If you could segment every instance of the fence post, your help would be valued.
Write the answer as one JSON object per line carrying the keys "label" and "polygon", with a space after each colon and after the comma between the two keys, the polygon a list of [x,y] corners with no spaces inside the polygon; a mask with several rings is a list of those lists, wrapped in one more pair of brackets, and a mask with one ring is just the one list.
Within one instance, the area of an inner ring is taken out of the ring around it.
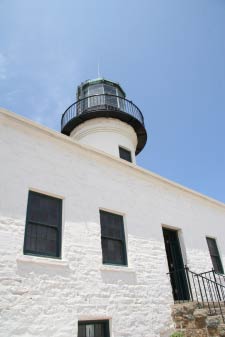
{"label": "fence post", "polygon": [[189,295],[189,299],[191,296],[191,300],[193,303],[193,295],[190,281],[189,274],[189,268],[185,265],[184,269],[185,268],[186,275],[188,282]]}

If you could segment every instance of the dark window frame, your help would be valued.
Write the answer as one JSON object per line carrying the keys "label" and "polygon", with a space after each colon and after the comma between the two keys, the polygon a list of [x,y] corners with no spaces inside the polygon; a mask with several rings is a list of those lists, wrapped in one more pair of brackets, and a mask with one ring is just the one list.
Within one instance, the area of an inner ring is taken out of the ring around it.
{"label": "dark window frame", "polygon": [[[104,324],[104,330],[105,330],[104,332],[105,336],[103,337],[110,337],[109,320],[107,319],[103,319],[105,320],[92,320],[82,321],[78,321],[78,333],[79,331],[79,326],[83,325],[94,324]],[[79,337],[79,335],[77,336]]]}
{"label": "dark window frame", "polygon": [[[107,211],[103,209],[101,209],[99,210],[100,218],[101,236],[102,255],[102,263],[105,265],[114,265],[123,266],[127,267],[128,265],[127,253],[126,244],[126,240],[124,224],[124,216],[120,214],[111,211]],[[102,228],[103,224],[101,222],[101,213],[106,213],[110,215],[115,215],[121,217],[122,223],[122,237],[120,238],[115,238],[115,236],[110,236],[102,235]],[[109,240],[113,240],[121,242],[122,244],[123,262],[121,263],[116,262],[112,260],[109,260],[105,261],[104,256],[103,248],[102,243],[102,239]]]}
{"label": "dark window frame", "polygon": [[[127,149],[122,146],[119,146],[119,154],[120,158],[127,161],[132,163],[133,161],[132,155],[131,151]],[[129,158],[129,160],[126,156],[127,154]],[[124,155],[125,153],[125,156],[123,156]]]}
{"label": "dark window frame", "polygon": [[[41,257],[57,259],[61,259],[62,233],[62,199],[43,193],[34,191],[29,189],[28,196],[27,209],[26,214],[26,218],[24,236],[24,240],[23,251],[24,255],[29,255]],[[40,225],[46,227],[54,228],[57,232],[56,254],[57,255],[52,255],[48,253],[41,252],[41,253],[26,248],[26,241],[28,230],[29,224],[35,224]],[[57,227],[42,221],[42,222],[30,220],[29,218],[29,214],[31,202],[31,198],[32,194],[38,195],[42,198],[53,199],[58,201],[59,203],[59,210],[58,208],[59,214],[59,222]]]}
{"label": "dark window frame", "polygon": [[[213,267],[214,270],[219,273],[224,274],[224,271],[222,261],[220,255],[220,253],[218,247],[217,241],[216,239],[212,237],[206,236],[206,238],[208,249],[210,256]],[[211,250],[210,251],[210,246],[209,241],[213,242],[214,246],[215,251],[216,249],[217,254],[213,254]],[[214,259],[217,259],[217,265],[218,263],[217,267],[214,262]],[[217,268],[218,267],[220,268]]]}

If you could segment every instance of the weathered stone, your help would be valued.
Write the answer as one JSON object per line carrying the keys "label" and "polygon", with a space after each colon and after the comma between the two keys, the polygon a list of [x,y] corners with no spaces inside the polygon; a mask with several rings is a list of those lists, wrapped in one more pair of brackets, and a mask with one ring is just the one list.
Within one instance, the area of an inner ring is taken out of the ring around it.
{"label": "weathered stone", "polygon": [[212,317],[208,317],[206,321],[207,327],[209,329],[217,329],[218,325],[220,324],[221,320],[219,316],[210,316]]}
{"label": "weathered stone", "polygon": [[210,336],[217,336],[218,334],[218,332],[217,327],[208,327],[207,329],[209,337]]}
{"label": "weathered stone", "polygon": [[181,318],[181,320],[175,323],[176,329],[183,329],[183,321]]}
{"label": "weathered stone", "polygon": [[196,320],[201,319],[203,319],[204,318],[205,320],[208,315],[207,310],[205,309],[197,309],[193,312],[195,313],[193,314]]}
{"label": "weathered stone", "polygon": [[223,323],[222,316],[218,315],[213,316],[209,316],[209,313],[207,309],[199,306],[197,303],[191,303],[189,304],[185,303],[174,306],[172,313],[173,313],[173,317],[177,331],[182,331],[185,337],[225,337],[225,324]]}
{"label": "weathered stone", "polygon": [[221,337],[225,337],[225,324],[220,324],[218,327],[218,335]]}
{"label": "weathered stone", "polygon": [[193,302],[189,302],[191,303],[184,303],[183,305],[184,311],[185,311],[189,314],[193,314],[194,310],[196,310],[197,306],[197,303]]}
{"label": "weathered stone", "polygon": [[184,309],[182,305],[174,305],[172,309],[172,316],[174,317],[178,316],[182,316],[184,312]]}
{"label": "weathered stone", "polygon": [[196,328],[200,329],[205,327],[206,325],[206,320],[207,314],[208,316],[207,310],[203,309],[196,309],[194,312],[195,322]]}
{"label": "weathered stone", "polygon": [[172,316],[175,323],[177,329],[193,328],[197,327],[195,325],[195,318],[193,315],[194,310],[196,309],[197,305],[196,303],[184,303],[180,304],[175,304],[172,310]]}
{"label": "weathered stone", "polygon": [[186,332],[185,337],[208,337],[207,330],[205,329],[187,329]]}
{"label": "weathered stone", "polygon": [[194,315],[188,314],[190,315],[187,315],[188,322],[187,327],[187,328],[192,329],[196,328],[195,320]]}

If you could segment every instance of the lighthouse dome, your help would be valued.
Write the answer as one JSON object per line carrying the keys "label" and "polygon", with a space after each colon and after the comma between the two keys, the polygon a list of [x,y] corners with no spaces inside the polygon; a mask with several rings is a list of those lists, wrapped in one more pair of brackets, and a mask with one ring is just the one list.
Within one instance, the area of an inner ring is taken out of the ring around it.
{"label": "lighthouse dome", "polygon": [[147,139],[147,134],[145,129],[143,116],[139,108],[131,101],[126,99],[126,94],[119,84],[103,78],[96,78],[98,79],[88,80],[82,83],[78,86],[76,95],[77,101],[70,106],[63,114],[61,124],[61,132],[72,137],[79,142],[95,147],[101,150],[120,157],[127,160],[135,162],[135,157],[143,148]]}

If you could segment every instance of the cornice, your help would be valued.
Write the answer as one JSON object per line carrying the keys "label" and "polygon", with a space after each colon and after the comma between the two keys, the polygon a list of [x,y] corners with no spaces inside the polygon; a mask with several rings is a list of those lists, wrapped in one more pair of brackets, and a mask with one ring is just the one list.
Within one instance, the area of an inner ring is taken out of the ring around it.
{"label": "cornice", "polygon": [[225,209],[225,205],[224,203],[181,185],[145,169],[138,166],[132,163],[128,162],[116,157],[102,151],[96,149],[90,146],[79,143],[70,137],[69,137],[47,127],[39,124],[8,110],[0,107],[0,115],[2,115],[0,122],[5,118],[30,127],[47,135],[58,140],[91,153],[103,158],[107,160],[111,160],[115,163],[122,166],[132,170],[139,174],[147,176],[155,179],[162,183],[166,184],[183,191],[196,197],[204,200],[209,202],[214,205]]}

